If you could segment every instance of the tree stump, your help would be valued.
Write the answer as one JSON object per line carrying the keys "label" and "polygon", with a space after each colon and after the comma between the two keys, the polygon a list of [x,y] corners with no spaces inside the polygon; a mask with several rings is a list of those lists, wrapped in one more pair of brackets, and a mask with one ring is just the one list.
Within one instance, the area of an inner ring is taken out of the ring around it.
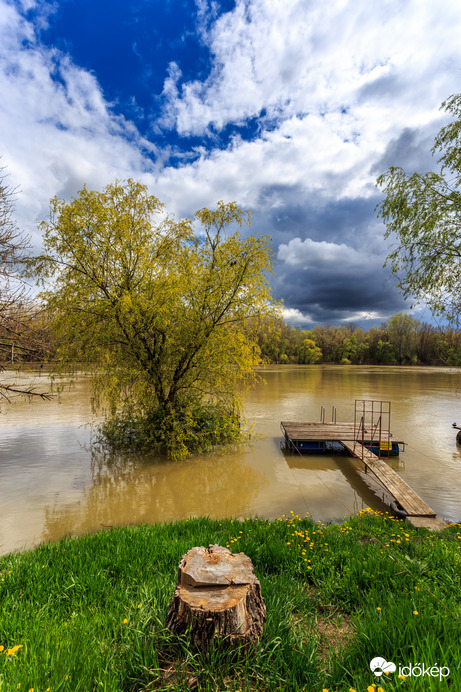
{"label": "tree stump", "polygon": [[190,629],[192,640],[196,647],[203,651],[209,648],[213,640],[235,648],[246,649],[257,641],[262,634],[266,616],[266,610],[261,594],[260,583],[255,575],[251,559],[242,553],[234,554],[226,548],[216,545],[210,545],[208,549],[201,547],[194,547],[183,556],[179,565],[177,586],[167,614],[166,627],[176,634],[182,634]]}

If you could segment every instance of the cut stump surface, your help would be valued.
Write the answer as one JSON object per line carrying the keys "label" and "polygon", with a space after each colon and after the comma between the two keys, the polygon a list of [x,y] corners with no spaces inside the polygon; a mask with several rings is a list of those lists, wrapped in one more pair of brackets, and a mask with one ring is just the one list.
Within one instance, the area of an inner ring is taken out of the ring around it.
{"label": "cut stump surface", "polygon": [[266,609],[261,595],[260,584],[255,575],[251,559],[242,553],[234,554],[226,548],[216,545],[210,545],[208,549],[201,547],[192,548],[183,556],[179,565],[177,586],[167,614],[166,626],[174,633],[181,634],[189,630],[195,645],[202,650],[208,649],[214,638],[224,642],[233,647],[245,647],[257,641],[262,633],[266,617]]}

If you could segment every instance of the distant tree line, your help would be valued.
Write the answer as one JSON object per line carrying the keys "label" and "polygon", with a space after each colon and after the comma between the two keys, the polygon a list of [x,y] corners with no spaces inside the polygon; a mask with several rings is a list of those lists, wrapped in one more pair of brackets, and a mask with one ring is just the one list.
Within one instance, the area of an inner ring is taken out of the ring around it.
{"label": "distant tree line", "polygon": [[301,364],[323,363],[404,365],[415,364],[461,366],[461,333],[458,329],[436,327],[419,321],[404,313],[399,313],[392,316],[378,327],[372,327],[367,331],[351,323],[345,325],[335,326],[329,324],[316,326],[309,330],[291,326],[282,320],[262,320],[258,332],[258,340],[262,358],[265,362],[284,364],[290,363]]}
{"label": "distant tree line", "polygon": [[[421,322],[404,313],[397,313],[379,326],[366,330],[351,323],[344,325],[318,325],[309,330],[292,326],[280,318],[261,318],[257,325],[251,324],[252,331],[256,334],[262,362],[277,364],[299,364],[332,363],[340,364],[433,365],[461,366],[461,331],[448,327],[436,327],[425,322]],[[52,322],[44,308],[24,300],[11,309],[8,318],[0,326],[0,345],[1,361],[5,364],[12,363],[16,364],[37,362],[44,363],[57,361],[61,339],[53,331]]]}

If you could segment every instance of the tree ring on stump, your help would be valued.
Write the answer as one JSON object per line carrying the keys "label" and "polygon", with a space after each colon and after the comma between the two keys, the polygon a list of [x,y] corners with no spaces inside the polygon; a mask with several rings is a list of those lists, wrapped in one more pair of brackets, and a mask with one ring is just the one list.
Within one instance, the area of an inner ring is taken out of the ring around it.
{"label": "tree ring on stump", "polygon": [[177,586],[167,614],[166,626],[174,633],[179,634],[190,631],[193,643],[201,650],[207,650],[213,641],[221,643],[246,650],[260,638],[266,618],[266,609],[261,595],[260,584],[255,575],[251,559],[242,553],[234,554],[226,548],[216,545],[212,545],[207,549],[200,547],[193,548],[183,556],[179,565]]}

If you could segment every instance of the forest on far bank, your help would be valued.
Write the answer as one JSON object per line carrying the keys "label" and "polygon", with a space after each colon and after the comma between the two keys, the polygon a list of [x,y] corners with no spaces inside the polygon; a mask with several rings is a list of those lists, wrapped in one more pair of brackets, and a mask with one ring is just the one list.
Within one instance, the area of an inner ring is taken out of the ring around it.
{"label": "forest on far bank", "polygon": [[427,323],[419,321],[404,313],[396,313],[378,327],[372,327],[367,331],[351,323],[337,326],[328,324],[318,325],[308,330],[291,326],[283,320],[262,320],[258,329],[258,341],[263,361],[272,363],[287,364],[337,363],[341,364],[436,365],[461,366],[461,331],[447,327],[435,327]]}
{"label": "forest on far bank", "polygon": [[[276,364],[299,364],[334,363],[338,364],[431,365],[461,366],[461,331],[448,327],[436,327],[425,322],[421,322],[404,313],[397,313],[379,326],[366,330],[351,323],[339,325],[322,324],[308,330],[292,326],[282,319],[266,317],[251,321],[249,327],[255,335],[260,349],[262,362]],[[26,301],[12,308],[8,320],[4,320],[0,328],[0,360],[4,366],[35,362],[51,363],[59,361],[59,340],[52,330],[50,317],[44,309]],[[7,326],[13,323],[18,327],[12,330]],[[22,333],[22,338],[18,340],[18,331]]]}

